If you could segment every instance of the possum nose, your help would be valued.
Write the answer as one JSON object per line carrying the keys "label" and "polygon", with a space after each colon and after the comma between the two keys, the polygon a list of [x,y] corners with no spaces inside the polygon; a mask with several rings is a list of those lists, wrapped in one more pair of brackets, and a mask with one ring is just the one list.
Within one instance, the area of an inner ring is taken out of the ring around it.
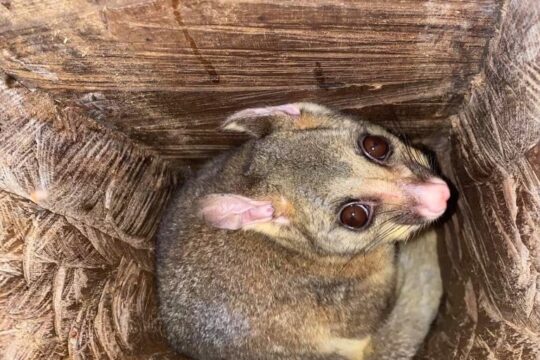
{"label": "possum nose", "polygon": [[447,184],[442,179],[436,178],[430,178],[424,183],[407,186],[407,189],[410,194],[414,198],[416,203],[414,207],[415,211],[421,216],[429,220],[433,220],[442,215],[445,211],[447,206],[447,202],[450,197],[450,191]]}

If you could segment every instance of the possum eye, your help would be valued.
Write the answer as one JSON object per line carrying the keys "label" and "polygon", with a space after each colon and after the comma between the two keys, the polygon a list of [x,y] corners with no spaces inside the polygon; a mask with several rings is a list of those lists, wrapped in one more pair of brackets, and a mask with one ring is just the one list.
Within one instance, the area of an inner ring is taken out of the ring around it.
{"label": "possum eye", "polygon": [[368,205],[356,202],[344,204],[339,213],[339,217],[340,223],[346,227],[354,230],[358,230],[363,228],[367,226],[371,219],[371,207]]}
{"label": "possum eye", "polygon": [[385,161],[388,157],[390,153],[390,146],[387,140],[381,136],[369,135],[369,134],[362,137],[359,142],[360,147],[365,156],[372,160],[377,162],[381,162]]}

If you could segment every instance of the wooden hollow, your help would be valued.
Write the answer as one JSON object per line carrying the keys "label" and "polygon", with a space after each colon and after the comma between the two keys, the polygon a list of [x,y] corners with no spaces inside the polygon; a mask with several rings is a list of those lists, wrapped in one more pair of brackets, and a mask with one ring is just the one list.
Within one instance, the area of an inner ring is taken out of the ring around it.
{"label": "wooden hollow", "polygon": [[154,283],[153,236],[171,190],[179,184],[178,174],[243,141],[242,136],[219,133],[217,126],[229,114],[245,107],[300,101],[316,101],[404,132],[436,152],[443,170],[459,194],[454,215],[440,230],[440,253],[446,294],[439,315],[418,359],[537,359],[540,355],[540,71],[540,3],[536,0],[415,1],[259,0],[94,0],[0,0],[0,353],[7,359],[177,359],[165,343],[157,315]]}

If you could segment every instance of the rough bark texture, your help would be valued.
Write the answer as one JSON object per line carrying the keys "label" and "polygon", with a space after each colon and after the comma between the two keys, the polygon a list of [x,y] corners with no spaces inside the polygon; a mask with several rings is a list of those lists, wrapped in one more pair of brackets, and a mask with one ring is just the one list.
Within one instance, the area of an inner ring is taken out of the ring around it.
{"label": "rough bark texture", "polygon": [[154,0],[1,0],[0,7],[0,68],[29,87],[45,88],[57,100],[82,106],[98,121],[156,149],[163,156],[181,164],[192,164],[194,160],[203,160],[230,146],[237,138],[216,133],[215,128],[225,114],[249,106],[304,100],[314,100],[344,109],[357,109],[384,104],[396,104],[394,110],[400,119],[418,122],[414,131],[431,130],[431,124],[442,123],[448,115],[455,112],[472,77],[479,72],[488,39],[492,36],[499,12],[499,0],[458,1],[438,0],[343,1],[329,0],[250,0],[244,1]]}
{"label": "rough bark texture", "polygon": [[215,128],[227,113],[247,106],[303,100],[315,100],[399,128],[442,151],[449,148],[439,141],[450,135],[451,151],[441,157],[442,166],[460,193],[456,214],[446,226],[440,247],[447,294],[438,319],[420,359],[537,359],[540,355],[539,233],[540,183],[540,4],[537,0],[415,1],[389,1],[137,0],[0,0],[0,313],[0,359],[156,359],[173,357],[164,343],[157,318],[153,274],[153,234],[180,165],[194,165],[243,139],[216,133]]}
{"label": "rough bark texture", "polygon": [[0,355],[4,359],[104,359],[132,358],[147,359],[155,354],[167,354],[167,348],[162,341],[157,317],[153,275],[153,235],[162,208],[175,181],[167,165],[149,151],[135,147],[128,139],[96,125],[75,110],[56,106],[51,98],[38,92],[31,93],[25,88],[8,89],[3,81],[0,85],[0,102],[4,108],[0,116]]}
{"label": "rough bark texture", "polygon": [[538,155],[540,148],[540,3],[536,0],[512,0],[505,4],[502,21],[495,39],[491,41],[488,57],[483,72],[473,84],[472,92],[461,112],[452,118],[453,132],[453,148],[450,161],[444,164],[460,195],[457,213],[446,226],[442,251],[444,261],[443,266],[447,298],[425,353],[426,358],[437,358],[442,355],[451,359],[540,359],[540,159]]}

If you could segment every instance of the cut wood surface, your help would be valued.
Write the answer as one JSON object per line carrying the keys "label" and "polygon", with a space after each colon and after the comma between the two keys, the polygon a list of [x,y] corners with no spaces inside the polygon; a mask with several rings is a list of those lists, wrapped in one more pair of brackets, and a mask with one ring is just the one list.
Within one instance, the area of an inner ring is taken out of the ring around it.
{"label": "cut wood surface", "polygon": [[54,93],[56,100],[81,105],[96,119],[150,146],[178,164],[192,164],[195,159],[201,161],[238,142],[238,137],[218,135],[214,129],[226,114],[248,106],[282,103],[301,100],[314,100],[343,109],[355,109],[390,104],[402,120],[443,119],[456,111],[472,77],[480,71],[487,43],[492,36],[499,14],[499,0],[458,1],[438,0],[343,1],[273,0],[226,1],[78,0],[1,0],[0,5],[0,68],[15,79],[32,88],[37,87]]}

